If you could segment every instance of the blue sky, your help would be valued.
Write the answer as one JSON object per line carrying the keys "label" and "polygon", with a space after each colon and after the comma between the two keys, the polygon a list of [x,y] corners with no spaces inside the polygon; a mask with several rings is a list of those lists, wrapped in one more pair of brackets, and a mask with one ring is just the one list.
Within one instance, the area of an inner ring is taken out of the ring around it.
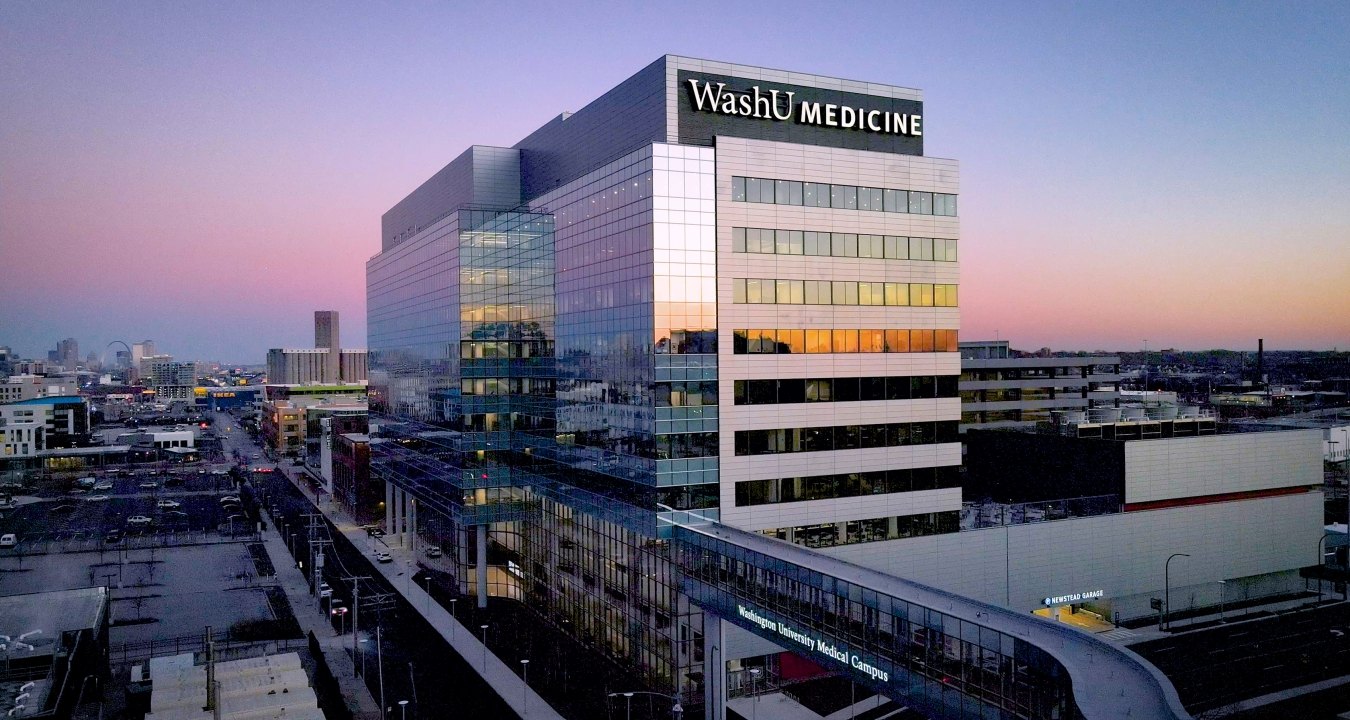
{"label": "blue sky", "polygon": [[1023,348],[1100,349],[1233,347],[1328,348],[1350,346],[1350,6],[1344,3],[834,4],[815,3],[371,4],[85,4],[33,2],[0,4],[0,297],[0,343],[34,356],[71,335],[86,349],[148,337],[178,357],[257,362],[268,347],[309,344],[312,309],[339,309],[347,346],[364,344],[364,261],[378,249],[379,214],[472,143],[509,145],[564,109],[573,111],[666,52],[917,87],[926,93],[926,153],[962,161],[962,337],[1001,337]]}

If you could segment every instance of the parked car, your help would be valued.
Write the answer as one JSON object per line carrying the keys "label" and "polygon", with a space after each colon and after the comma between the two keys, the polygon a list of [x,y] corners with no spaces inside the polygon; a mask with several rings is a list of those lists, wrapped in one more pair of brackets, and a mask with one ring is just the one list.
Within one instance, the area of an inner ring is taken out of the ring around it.
{"label": "parked car", "polygon": [[162,499],[157,502],[157,507],[161,509],[176,509],[181,507],[181,503],[177,501],[166,499]]}
{"label": "parked car", "polygon": [[128,518],[126,522],[129,526],[138,527],[142,527],[152,525],[153,521],[149,516],[137,515]]}
{"label": "parked car", "polygon": [[219,499],[222,504],[231,503],[238,504],[240,501],[240,497],[231,495],[229,496],[224,496]]}
{"label": "parked car", "polygon": [[110,544],[118,543],[122,541],[122,532],[119,530],[112,530],[105,535],[104,542]]}
{"label": "parked car", "polygon": [[377,551],[374,556],[377,562],[382,563],[389,563],[393,562],[393,557],[388,551]]}
{"label": "parked car", "polygon": [[92,486],[92,489],[96,491],[107,491],[112,490],[114,486],[112,482],[107,480],[99,482]]}
{"label": "parked car", "polygon": [[425,553],[428,558],[438,558],[442,557],[443,553],[442,549],[439,547],[433,546],[426,549]]}
{"label": "parked car", "polygon": [[99,494],[97,495],[90,495],[84,499],[88,502],[100,502],[107,501],[111,498],[105,494]]}
{"label": "parked car", "polygon": [[0,535],[0,548],[15,548],[18,543],[16,534],[8,533],[9,534]]}
{"label": "parked car", "polygon": [[141,489],[147,489],[152,490],[158,488],[158,483],[154,481],[147,481],[139,484],[138,487]]}

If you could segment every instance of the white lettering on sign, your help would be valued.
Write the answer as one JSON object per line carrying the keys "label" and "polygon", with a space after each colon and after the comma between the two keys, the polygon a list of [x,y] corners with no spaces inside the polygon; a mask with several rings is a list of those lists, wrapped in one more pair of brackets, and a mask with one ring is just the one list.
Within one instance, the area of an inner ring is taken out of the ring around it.
{"label": "white lettering on sign", "polygon": [[1104,597],[1104,590],[1097,589],[1088,591],[1058,596],[1049,596],[1043,599],[1043,604],[1047,606],[1058,605],[1073,603]]}
{"label": "white lettering on sign", "polygon": [[824,638],[813,638],[783,623],[775,621],[749,608],[738,604],[737,613],[740,617],[768,632],[776,633],[806,648],[808,652],[817,652],[882,682],[890,682],[889,673],[867,662],[858,655]]}
{"label": "white lettering on sign", "polygon": [[712,83],[691,78],[689,82],[694,108],[698,111],[778,121],[794,120],[799,124],[860,130],[866,132],[921,137],[923,132],[921,115],[854,107],[829,103],[802,101],[793,109],[795,92],[772,90],[765,93],[756,85],[747,93],[735,93],[726,90],[726,83]]}

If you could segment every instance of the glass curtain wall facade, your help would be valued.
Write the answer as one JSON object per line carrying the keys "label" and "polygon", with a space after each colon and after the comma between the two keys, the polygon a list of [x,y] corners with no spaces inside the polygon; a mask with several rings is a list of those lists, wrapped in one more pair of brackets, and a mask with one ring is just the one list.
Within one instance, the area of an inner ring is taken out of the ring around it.
{"label": "glass curtain wall facade", "polygon": [[[367,263],[371,423],[380,427],[371,446],[373,472],[417,500],[413,533],[447,551],[462,593],[472,593],[476,573],[488,572],[490,595],[518,599],[580,642],[632,668],[652,691],[678,696],[692,718],[702,712],[704,615],[681,587],[667,519],[723,520],[761,533],[831,522],[841,543],[903,536],[911,525],[947,532],[944,521],[908,522],[959,507],[959,491],[924,480],[959,461],[955,442],[848,444],[791,460],[737,457],[735,437],[791,426],[934,428],[959,416],[956,399],[914,389],[956,374],[956,277],[955,163],[922,158],[922,139],[712,115],[689,107],[680,76],[701,73],[700,61],[666,56],[580,110],[550,122],[512,148],[474,147],[386,214],[385,250]],[[899,478],[865,510],[835,482],[832,497],[736,506],[738,482],[750,489],[771,478],[866,473]],[[918,113],[923,109],[916,90],[854,83],[802,75],[797,98]],[[827,398],[775,394],[787,407],[736,404],[735,382],[778,385],[780,377],[829,383]],[[770,177],[789,189],[782,205],[735,195],[733,178]],[[792,187],[839,181],[840,205],[793,203]],[[739,303],[735,287],[784,279],[787,299]],[[751,252],[746,227],[785,233],[785,253]],[[830,281],[829,307],[795,303],[794,290]],[[849,379],[879,377],[884,398],[849,398]],[[827,257],[806,257],[806,234],[829,239]],[[915,210],[886,202],[902,189],[919,199]],[[486,537],[488,567],[479,567],[474,548]],[[868,194],[864,205],[848,203],[861,187]]]}

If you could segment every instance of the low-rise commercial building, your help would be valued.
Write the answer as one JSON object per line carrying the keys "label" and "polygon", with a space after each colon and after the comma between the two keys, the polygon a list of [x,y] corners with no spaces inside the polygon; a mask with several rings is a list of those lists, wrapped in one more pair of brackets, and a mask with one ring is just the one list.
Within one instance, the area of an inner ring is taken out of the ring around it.
{"label": "low-rise commercial building", "polygon": [[961,431],[974,427],[1024,427],[1051,420],[1051,411],[1084,409],[1096,405],[1114,405],[1119,398],[1120,360],[1118,356],[1042,357],[1012,357],[1008,341],[959,342],[961,354],[961,372],[959,387],[962,404]]}
{"label": "low-rise commercial building", "polygon": [[68,396],[77,394],[79,389],[77,377],[56,375],[49,376],[25,374],[23,375],[10,375],[0,386],[0,405],[51,396]]}

